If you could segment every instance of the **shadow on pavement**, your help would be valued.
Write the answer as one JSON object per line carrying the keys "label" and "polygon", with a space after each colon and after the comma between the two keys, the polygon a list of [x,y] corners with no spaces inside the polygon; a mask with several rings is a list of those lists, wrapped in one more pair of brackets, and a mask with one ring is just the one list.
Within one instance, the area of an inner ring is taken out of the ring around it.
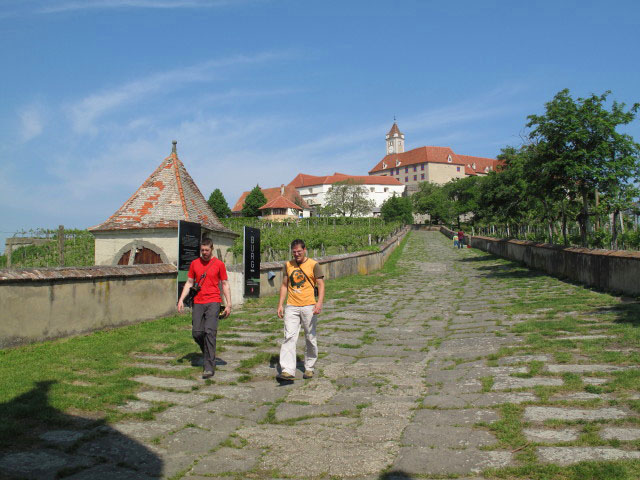
{"label": "shadow on pavement", "polygon": [[0,404],[0,479],[49,478],[53,479],[63,477],[75,480],[84,480],[102,478],[127,479],[131,478],[142,479],[157,477],[162,474],[163,466],[162,460],[142,444],[124,435],[106,424],[104,420],[70,415],[50,406],[49,393],[56,381],[40,381],[31,390],[7,402]]}
{"label": "shadow on pavement", "polygon": [[634,299],[623,298],[622,303],[611,307],[606,307],[596,310],[596,313],[613,313],[616,317],[614,321],[616,323],[628,323],[635,327],[640,327],[640,303]]}
{"label": "shadow on pavement", "polygon": [[398,470],[394,471],[387,472],[381,475],[380,476],[378,480],[412,480],[414,477],[402,471],[396,471]]}

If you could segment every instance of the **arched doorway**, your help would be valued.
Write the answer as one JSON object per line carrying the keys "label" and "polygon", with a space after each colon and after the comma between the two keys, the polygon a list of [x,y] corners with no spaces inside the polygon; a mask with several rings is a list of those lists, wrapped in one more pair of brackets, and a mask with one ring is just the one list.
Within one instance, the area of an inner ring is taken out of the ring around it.
{"label": "arched doorway", "polygon": [[[143,247],[140,249],[136,249],[136,251],[133,263],[134,265],[139,264],[153,264],[162,263],[161,255],[148,248]],[[131,249],[122,255],[118,262],[118,265],[128,265],[130,259]]]}

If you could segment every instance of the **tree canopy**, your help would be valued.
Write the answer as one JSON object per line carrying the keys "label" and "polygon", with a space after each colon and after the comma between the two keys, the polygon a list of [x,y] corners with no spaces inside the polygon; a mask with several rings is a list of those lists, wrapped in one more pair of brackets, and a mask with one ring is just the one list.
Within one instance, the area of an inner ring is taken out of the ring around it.
{"label": "tree canopy", "polygon": [[577,219],[580,225],[582,245],[587,246],[587,234],[589,230],[590,202],[597,192],[609,195],[626,190],[640,175],[640,165],[638,158],[640,147],[629,135],[617,132],[617,127],[632,122],[640,105],[636,103],[630,109],[625,111],[625,105],[614,100],[609,110],[605,104],[611,92],[573,100],[567,88],[556,94],[552,100],[545,105],[545,113],[541,115],[529,115],[527,127],[532,128],[529,138],[535,146],[539,177],[546,177],[546,184],[551,186],[555,192],[560,188],[568,198],[579,198],[581,202],[581,212]]}
{"label": "tree canopy", "polygon": [[[476,226],[501,224],[506,235],[526,224],[527,233],[532,224],[535,228],[537,240],[557,241],[561,233],[564,243],[580,244],[584,246],[604,246],[602,239],[606,236],[615,248],[619,227],[624,235],[623,214],[631,215],[638,204],[640,172],[640,146],[630,135],[619,132],[619,128],[633,121],[640,105],[636,103],[627,109],[624,104],[609,100],[610,92],[574,99],[566,89],[559,92],[545,106],[544,113],[528,116],[523,144],[519,147],[507,146],[501,150],[499,167],[485,176],[468,177],[456,180],[444,185],[421,183],[413,198],[416,212],[430,214],[433,221],[450,224],[465,215]],[[592,222],[598,229],[601,222],[608,225],[608,233],[601,230],[594,233]],[[543,227],[543,238],[539,238],[539,227]]]}
{"label": "tree canopy", "polygon": [[217,187],[209,196],[208,203],[211,207],[214,212],[219,219],[226,218],[231,216],[231,211],[225,198],[223,194]]}
{"label": "tree canopy", "polygon": [[368,198],[368,190],[361,184],[356,183],[351,180],[347,180],[334,183],[329,189],[326,195],[326,200],[324,209],[325,213],[332,215],[347,216],[349,217],[366,215],[372,211],[375,206],[374,201]]}
{"label": "tree canopy", "polygon": [[260,188],[258,183],[250,192],[245,199],[242,209],[242,215],[245,217],[256,217],[261,215],[259,208],[263,206],[268,202],[264,194]]}
{"label": "tree canopy", "polygon": [[384,201],[381,207],[381,215],[385,222],[390,222],[399,221],[405,224],[409,224],[413,223],[413,216],[412,214],[413,208],[411,199],[407,197],[399,197],[394,194]]}

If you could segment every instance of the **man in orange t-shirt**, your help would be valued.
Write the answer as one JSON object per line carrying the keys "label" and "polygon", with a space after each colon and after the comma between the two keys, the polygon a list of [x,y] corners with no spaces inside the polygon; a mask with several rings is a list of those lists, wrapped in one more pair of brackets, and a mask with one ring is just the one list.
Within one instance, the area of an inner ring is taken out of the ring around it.
{"label": "man in orange t-shirt", "polygon": [[[307,257],[307,250],[303,240],[297,239],[291,243],[292,260],[287,262],[284,266],[283,279],[281,286],[277,314],[279,318],[284,318],[284,338],[280,352],[280,361],[281,373],[276,377],[280,380],[295,381],[296,365],[296,346],[301,324],[304,329],[306,344],[305,358],[304,362],[305,370],[303,378],[308,379],[312,378],[314,373],[314,366],[318,357],[318,353],[316,333],[317,315],[321,312],[324,299],[324,277],[321,266],[314,260]],[[314,286],[318,286],[318,300],[314,294]],[[287,300],[286,309],[284,305],[285,297]]]}

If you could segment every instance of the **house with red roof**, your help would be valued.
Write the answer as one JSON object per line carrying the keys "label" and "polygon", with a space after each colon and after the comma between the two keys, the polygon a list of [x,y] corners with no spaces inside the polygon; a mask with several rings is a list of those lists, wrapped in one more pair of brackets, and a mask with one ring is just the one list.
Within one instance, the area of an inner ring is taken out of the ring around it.
{"label": "house with red roof", "polygon": [[237,234],[223,226],[213,211],[178,157],[176,147],[177,142],[174,141],[172,151],[129,199],[112,215],[106,220],[98,225],[89,228],[95,238],[95,265],[124,265],[158,263],[170,263],[177,264],[178,244],[178,224],[180,220],[201,223],[203,235],[213,239],[214,254],[224,261],[231,255],[230,251]]}
{"label": "house with red roof", "polygon": [[[295,187],[283,184],[279,187],[267,188],[260,188],[268,202],[259,209],[264,213],[263,218],[277,219],[281,220],[299,218],[301,215],[305,218],[310,216],[310,207],[299,194]],[[251,191],[244,191],[231,210],[233,216],[242,216],[242,209],[246,198]]]}
{"label": "house with red roof", "polygon": [[417,190],[417,185],[421,182],[429,182],[439,184],[445,184],[454,179],[475,175],[486,175],[498,165],[498,160],[488,158],[456,154],[450,147],[424,146],[404,152],[404,136],[395,122],[386,136],[386,147],[387,153],[368,173],[372,176],[385,176],[394,178],[406,185],[409,192]]}
{"label": "house with red roof", "polygon": [[261,211],[261,218],[267,220],[279,221],[291,219],[296,219],[302,216],[303,208],[297,205],[283,196],[281,194],[258,209]]}
{"label": "house with red roof", "polygon": [[393,195],[402,196],[406,186],[395,178],[386,176],[349,175],[337,172],[332,175],[324,176],[317,176],[299,173],[288,185],[295,187],[300,195],[309,206],[315,208],[323,207],[326,203],[326,195],[332,185],[338,182],[350,182],[361,185],[366,189],[368,198],[374,201],[375,207],[371,213],[374,217],[379,214],[382,203],[387,199]]}

